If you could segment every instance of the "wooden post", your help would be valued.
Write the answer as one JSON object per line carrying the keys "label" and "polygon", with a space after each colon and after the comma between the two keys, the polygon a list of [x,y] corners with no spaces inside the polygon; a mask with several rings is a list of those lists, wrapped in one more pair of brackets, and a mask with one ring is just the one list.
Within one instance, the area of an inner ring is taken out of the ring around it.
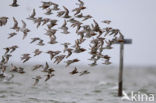
{"label": "wooden post", "polygon": [[119,71],[119,76],[118,89],[118,96],[122,96],[122,91],[123,85],[122,87],[123,83],[123,63],[124,49],[124,42],[121,42],[120,45],[120,58]]}
{"label": "wooden post", "polygon": [[118,88],[118,96],[122,96],[123,88],[123,74],[124,60],[124,44],[132,44],[132,39],[124,39],[124,42],[115,42],[115,44],[120,44],[120,56],[119,69],[119,75]]}

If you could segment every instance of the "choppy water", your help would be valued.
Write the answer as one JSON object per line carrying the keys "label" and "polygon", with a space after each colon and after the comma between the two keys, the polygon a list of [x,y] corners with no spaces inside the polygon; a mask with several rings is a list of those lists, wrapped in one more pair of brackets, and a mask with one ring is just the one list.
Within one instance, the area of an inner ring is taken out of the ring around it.
{"label": "choppy water", "polygon": [[[90,68],[88,69],[91,73],[88,75],[81,76],[75,75],[70,75],[67,73],[73,69],[61,68],[57,69],[55,74],[56,76],[48,81],[49,82],[44,82],[44,78],[40,81],[38,85],[34,87],[32,77],[34,77],[39,73],[37,72],[33,72],[28,69],[26,74],[15,74],[15,78],[8,82],[1,80],[0,83],[0,103],[132,103],[128,101],[122,101],[121,98],[117,97],[117,89],[118,73],[118,69],[103,67],[105,68],[98,67],[94,68]],[[139,91],[142,93],[156,93],[156,79],[155,81],[156,75],[156,68],[151,68],[131,67],[127,67],[124,71],[124,91],[129,94],[131,91],[135,91],[135,92]],[[42,73],[42,76],[46,75]]]}

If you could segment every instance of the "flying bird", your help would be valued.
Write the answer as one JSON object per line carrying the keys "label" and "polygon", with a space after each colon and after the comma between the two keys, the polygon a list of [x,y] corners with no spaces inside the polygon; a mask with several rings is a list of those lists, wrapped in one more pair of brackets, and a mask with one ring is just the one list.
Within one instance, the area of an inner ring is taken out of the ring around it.
{"label": "flying bird", "polygon": [[52,11],[52,9],[51,8],[47,8],[46,11],[45,15],[49,15],[53,14]]}
{"label": "flying bird", "polygon": [[43,70],[43,72],[47,72],[49,67],[49,63],[48,65],[47,61]]}
{"label": "flying bird", "polygon": [[79,7],[72,10],[72,11],[76,13],[73,15],[76,15],[80,13],[82,9],[83,10],[87,8],[83,6],[81,6]]}
{"label": "flying bird", "polygon": [[35,83],[32,85],[35,86],[39,83],[39,80],[43,77],[39,76],[37,76],[34,78],[31,79],[35,79]]}
{"label": "flying bird", "polygon": [[9,47],[10,51],[10,53],[14,52],[17,48],[20,48],[16,45]]}
{"label": "flying bird", "polygon": [[34,20],[36,15],[36,12],[34,8],[32,14],[26,19]]}
{"label": "flying bird", "polygon": [[14,32],[12,33],[10,33],[8,39],[12,38],[13,37],[18,34]]}
{"label": "flying bird", "polygon": [[81,21],[85,21],[93,17],[91,15],[87,15],[82,17],[85,18]]}
{"label": "flying bird", "polygon": [[66,61],[67,65],[66,63],[66,67],[72,64],[73,63],[79,62],[81,60],[75,59],[71,60]]}
{"label": "flying bird", "polygon": [[7,47],[2,49],[5,49],[5,54],[9,53],[10,49],[9,47]]}
{"label": "flying bird", "polygon": [[63,30],[63,32],[61,33],[65,34],[69,34],[68,28],[67,25],[66,27],[67,23],[65,19],[63,25],[59,28]]}
{"label": "flying bird", "polygon": [[86,70],[83,71],[79,73],[81,74],[78,76],[86,75],[84,74],[88,74],[91,73]]}
{"label": "flying bird", "polygon": [[58,55],[60,56],[56,56],[55,59],[54,63],[55,63],[59,64],[65,57],[67,55]]}
{"label": "flying bird", "polygon": [[67,52],[68,47],[70,44],[71,43],[67,42],[62,44],[60,44],[64,46],[64,48],[63,52],[65,53],[66,50]]}
{"label": "flying bird", "polygon": [[44,41],[43,40],[39,40],[38,44],[36,45],[43,46],[46,44],[42,42]]}
{"label": "flying bird", "polygon": [[66,51],[68,52],[68,53],[66,57],[67,58],[71,56],[72,54],[72,50],[74,49],[69,48],[68,47]]}
{"label": "flying bird", "polygon": [[103,21],[102,22],[102,23],[109,24],[112,22],[109,20],[105,20]]}
{"label": "flying bird", "polygon": [[77,1],[80,2],[75,4],[80,6],[78,7],[83,7],[84,6],[84,2],[80,0]]}
{"label": "flying bird", "polygon": [[56,75],[52,74],[49,74],[49,72],[46,76],[45,82],[46,81],[47,81],[52,77]]}
{"label": "flying bird", "polygon": [[13,27],[10,28],[13,29],[17,31],[17,33],[20,29],[19,25],[18,27],[18,22],[14,16],[13,19],[14,23]]}
{"label": "flying bird", "polygon": [[14,65],[11,63],[11,68],[10,72],[18,72],[18,68]]}
{"label": "flying bird", "polygon": [[0,26],[3,26],[7,24],[8,18],[9,17],[0,17]]}
{"label": "flying bird", "polygon": [[34,53],[33,51],[34,55],[35,56],[39,55],[43,52],[38,49],[35,49]]}
{"label": "flying bird", "polygon": [[23,63],[27,62],[31,57],[30,58],[30,54],[23,54],[21,58],[22,61],[23,59]]}
{"label": "flying bird", "polygon": [[40,40],[40,38],[36,37],[35,38],[31,38],[32,41],[29,43],[34,43],[36,41]]}
{"label": "flying bird", "polygon": [[39,64],[36,65],[32,67],[34,68],[32,69],[33,71],[39,69],[39,68],[43,68],[43,65]]}
{"label": "flying bird", "polygon": [[19,5],[18,3],[17,5],[17,0],[13,0],[13,2],[10,6],[14,7],[18,7]]}
{"label": "flying bird", "polygon": [[54,57],[60,53],[62,52],[60,51],[47,51],[46,54],[47,52],[50,56],[51,61]]}
{"label": "flying bird", "polygon": [[48,1],[50,2],[46,2],[42,1],[42,6],[40,6],[40,8],[45,9],[49,8],[52,4],[52,2]]}
{"label": "flying bird", "polygon": [[29,31],[30,33],[30,30],[26,28],[27,25],[26,24],[22,19],[22,23],[23,25],[21,29],[20,27],[20,31],[23,32],[24,36],[23,34],[23,39],[25,39]]}
{"label": "flying bird", "polygon": [[58,11],[59,9],[60,11],[59,5],[55,3],[52,3],[53,7],[52,10]]}
{"label": "flying bird", "polygon": [[57,11],[57,16],[60,17],[64,15],[65,13],[65,11],[59,11],[58,13]]}
{"label": "flying bird", "polygon": [[72,16],[69,16],[69,11],[64,5],[63,7],[65,11],[65,13],[63,17],[64,18],[70,18]]}
{"label": "flying bird", "polygon": [[25,73],[24,69],[25,68],[19,67],[17,72],[21,74]]}
{"label": "flying bird", "polygon": [[69,73],[72,75],[79,73],[76,67],[75,68],[72,72]]}

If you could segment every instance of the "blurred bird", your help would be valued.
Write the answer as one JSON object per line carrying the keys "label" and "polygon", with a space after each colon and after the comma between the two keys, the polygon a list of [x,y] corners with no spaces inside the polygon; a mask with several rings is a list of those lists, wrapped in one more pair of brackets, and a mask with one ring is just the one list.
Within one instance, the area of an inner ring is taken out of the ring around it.
{"label": "blurred bird", "polygon": [[60,53],[62,52],[60,51],[47,51],[46,54],[47,52],[50,56],[51,61],[54,57]]}
{"label": "blurred bird", "polygon": [[49,15],[53,14],[52,11],[52,9],[51,8],[47,8],[46,11],[45,15]]}
{"label": "blurred bird", "polygon": [[57,16],[60,17],[64,15],[65,13],[65,11],[59,11],[58,13],[57,11]]}
{"label": "blurred bird", "polygon": [[66,51],[68,52],[68,53],[66,57],[67,58],[71,56],[72,54],[72,50],[74,49],[69,48],[68,47]]}
{"label": "blurred bird", "polygon": [[79,7],[72,10],[72,11],[76,13],[73,15],[76,15],[80,13],[82,9],[83,10],[87,8],[83,6],[79,6]]}
{"label": "blurred bird", "polygon": [[36,41],[41,39],[37,37],[34,38],[31,38],[32,41],[29,43],[34,43]]}
{"label": "blurred bird", "polygon": [[39,64],[36,65],[32,67],[34,68],[32,69],[33,71],[39,69],[39,68],[43,68],[43,65]]}
{"label": "blurred bird", "polygon": [[50,22],[47,26],[49,30],[50,29],[56,25],[57,25],[56,22],[57,24],[57,20],[50,20]]}
{"label": "blurred bird", "polygon": [[64,49],[63,52],[65,53],[66,50],[67,52],[68,46],[69,45],[71,44],[68,42],[62,44],[60,45],[64,45]]}
{"label": "blurred bird", "polygon": [[65,13],[63,17],[64,18],[70,18],[72,16],[69,16],[69,11],[64,5],[63,7],[65,11]]}
{"label": "blurred bird", "polygon": [[72,75],[79,73],[76,67],[75,68],[72,72],[69,73]]}
{"label": "blurred bird", "polygon": [[1,68],[1,73],[5,74],[3,73],[6,71],[7,67],[6,65],[2,65]]}
{"label": "blurred bird", "polygon": [[13,27],[10,28],[13,29],[17,31],[17,33],[20,29],[20,26],[19,28],[18,23],[15,17],[13,17],[14,24]]}
{"label": "blurred bird", "polygon": [[37,17],[39,18],[36,18],[33,20],[36,25],[37,23],[36,28],[40,28],[38,27],[40,26],[42,21],[42,17]]}
{"label": "blurred bird", "polygon": [[96,66],[97,64],[97,59],[96,58],[94,58],[90,60],[93,60],[93,63],[89,64],[91,66]]}
{"label": "blurred bird", "polygon": [[33,86],[36,86],[39,82],[39,81],[41,78],[41,76],[37,76],[34,78],[31,79],[35,79],[35,82]]}
{"label": "blurred bird", "polygon": [[67,25],[66,27],[67,23],[65,19],[64,22],[62,26],[59,28],[63,30],[63,32],[61,33],[65,34],[69,34],[68,29]]}
{"label": "blurred bird", "polygon": [[50,2],[46,2],[42,1],[42,6],[40,6],[40,8],[45,9],[49,8],[52,4],[52,2],[48,1]]}
{"label": "blurred bird", "polygon": [[52,3],[53,7],[52,10],[56,10],[54,11],[60,10],[59,5],[55,3]]}
{"label": "blurred bird", "polygon": [[49,65],[46,61],[46,64],[43,70],[43,72],[47,72],[49,67]]}
{"label": "blurred bird", "polygon": [[71,60],[66,61],[67,65],[66,63],[66,67],[73,63],[79,62],[81,60],[75,59]]}
{"label": "blurred bird", "polygon": [[72,23],[74,23],[79,22],[73,18],[70,19],[66,21]]}
{"label": "blurred bird", "polygon": [[104,49],[112,49],[113,47],[112,46],[112,42],[110,40],[108,41],[105,40],[106,44],[106,48],[105,46]]}
{"label": "blurred bird", "polygon": [[81,14],[75,15],[75,17],[80,18],[84,17],[83,16],[82,12]]}
{"label": "blurred bird", "polygon": [[124,42],[124,37],[119,30],[119,34],[120,34],[118,38],[117,36],[117,41],[120,42]]}
{"label": "blurred bird", "polygon": [[17,0],[13,0],[13,2],[10,6],[14,7],[18,7],[19,5],[18,3],[17,5]]}
{"label": "blurred bird", "polygon": [[8,39],[12,38],[13,37],[18,34],[14,32],[12,33],[10,33]]}
{"label": "blurred bird", "polygon": [[1,63],[1,64],[5,64],[5,60],[4,56],[2,56]]}
{"label": "blurred bird", "polygon": [[14,52],[17,48],[20,48],[16,45],[12,45],[14,46],[9,47],[10,51],[10,53]]}
{"label": "blurred bird", "polygon": [[14,65],[11,63],[11,68],[10,72],[18,72],[18,68]]}
{"label": "blurred bird", "polygon": [[30,54],[23,54],[21,58],[22,61],[23,59],[23,63],[27,62],[31,57],[30,58]]}
{"label": "blurred bird", "polygon": [[91,15],[87,15],[82,17],[85,18],[81,21],[85,21],[93,17]]}
{"label": "blurred bird", "polygon": [[56,44],[57,43],[56,38],[56,36],[55,35],[51,35],[50,40],[48,43],[51,44]]}
{"label": "blurred bird", "polygon": [[46,30],[46,33],[44,33],[50,37],[54,36],[57,31],[57,29],[50,29]]}
{"label": "blurred bird", "polygon": [[86,70],[83,71],[79,73],[81,74],[78,76],[86,75],[84,74],[88,74],[91,73]]}
{"label": "blurred bird", "polygon": [[7,47],[2,49],[5,49],[5,54],[9,53],[10,49],[9,47]]}
{"label": "blurred bird", "polygon": [[86,49],[85,48],[81,48],[80,45],[80,44],[79,40],[76,40],[75,43],[75,48],[74,52],[76,53],[80,53],[86,51]]}
{"label": "blurred bird", "polygon": [[45,44],[44,42],[43,44],[43,40],[40,40],[37,45],[42,46],[46,45]]}
{"label": "blurred bird", "polygon": [[8,63],[9,60],[12,55],[9,54],[5,55],[6,60],[5,58],[5,64]]}
{"label": "blurred bird", "polygon": [[23,32],[24,36],[23,34],[23,39],[25,39],[28,33],[29,31],[30,33],[30,30],[26,28],[26,24],[22,19],[22,23],[23,25],[21,29],[20,27],[20,31]]}
{"label": "blurred bird", "polygon": [[53,68],[49,68],[47,72],[49,73],[47,74],[50,74],[54,72],[55,70]]}
{"label": "blurred bird", "polygon": [[84,6],[84,2],[80,0],[77,1],[80,2],[75,4],[80,6],[78,7],[83,7]]}
{"label": "blurred bird", "polygon": [[34,49],[36,50],[32,53],[36,53],[33,55],[35,56],[39,55],[43,52],[38,49]]}
{"label": "blurred bird", "polygon": [[0,26],[3,26],[7,24],[8,18],[9,17],[0,17]]}
{"label": "blurred bird", "polygon": [[24,69],[25,68],[19,67],[17,72],[21,74],[25,73]]}
{"label": "blurred bird", "polygon": [[47,81],[52,77],[56,75],[53,74],[47,74],[46,77],[45,81]]}
{"label": "blurred bird", "polygon": [[43,18],[42,21],[42,26],[48,23],[50,20],[49,18]]}
{"label": "blurred bird", "polygon": [[59,64],[64,58],[66,55],[58,55],[60,56],[56,56],[55,59],[54,63],[55,63]]}
{"label": "blurred bird", "polygon": [[103,21],[102,22],[102,23],[109,24],[112,22],[109,20],[105,20]]}
{"label": "blurred bird", "polygon": [[34,20],[35,18],[36,12],[34,8],[32,14],[26,19]]}
{"label": "blurred bird", "polygon": [[109,65],[110,64],[111,64],[110,60],[108,59],[107,58],[103,64]]}
{"label": "blurred bird", "polygon": [[77,27],[76,32],[76,33],[80,30],[81,26],[83,23],[82,23],[78,21],[78,22],[73,23],[71,26],[71,27],[75,28],[73,27]]}

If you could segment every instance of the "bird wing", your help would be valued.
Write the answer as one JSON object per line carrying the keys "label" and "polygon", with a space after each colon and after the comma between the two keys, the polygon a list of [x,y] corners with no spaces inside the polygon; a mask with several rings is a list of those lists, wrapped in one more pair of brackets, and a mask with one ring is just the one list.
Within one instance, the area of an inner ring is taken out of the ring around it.
{"label": "bird wing", "polygon": [[22,28],[26,28],[26,23],[22,20],[21,20],[23,25]]}

